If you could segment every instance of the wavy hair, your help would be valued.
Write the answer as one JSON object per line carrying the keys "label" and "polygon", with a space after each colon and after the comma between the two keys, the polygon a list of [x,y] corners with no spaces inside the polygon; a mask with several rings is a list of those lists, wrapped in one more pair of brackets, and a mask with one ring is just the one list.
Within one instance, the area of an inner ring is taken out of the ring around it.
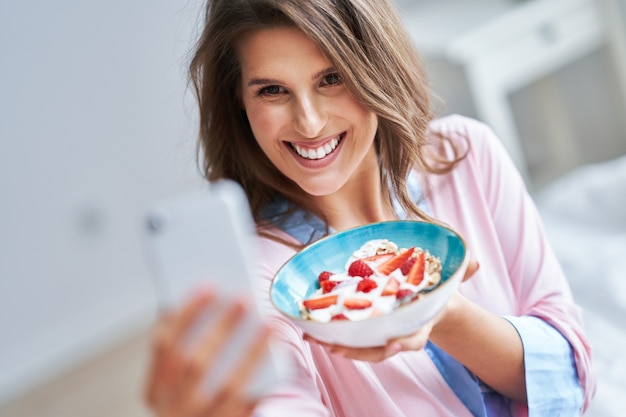
{"label": "wavy hair", "polygon": [[[409,196],[406,184],[409,171],[415,169],[424,174],[449,172],[465,155],[455,150],[453,159],[434,158],[427,154],[427,130],[432,117],[428,81],[420,59],[397,13],[388,0],[208,0],[204,28],[198,41],[190,66],[190,76],[199,106],[199,151],[203,158],[204,174],[209,181],[225,178],[238,182],[246,192],[255,221],[261,222],[261,210],[279,192],[297,206],[310,208],[309,196],[275,167],[265,155],[255,140],[240,100],[240,85],[241,73],[236,51],[236,41],[246,32],[280,26],[296,28],[313,40],[333,64],[355,99],[378,116],[378,128],[375,141],[381,164],[381,182],[390,203],[392,190],[405,211],[416,218],[433,220],[419,209]],[[323,219],[323,213],[315,213]]]}

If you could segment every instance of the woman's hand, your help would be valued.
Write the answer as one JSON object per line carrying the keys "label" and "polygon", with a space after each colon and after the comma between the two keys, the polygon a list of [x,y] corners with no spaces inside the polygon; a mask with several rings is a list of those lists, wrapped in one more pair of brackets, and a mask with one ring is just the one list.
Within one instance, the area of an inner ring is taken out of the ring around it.
{"label": "woman's hand", "polygon": [[193,346],[184,346],[183,341],[187,333],[205,309],[215,302],[215,294],[204,292],[195,296],[178,311],[166,314],[159,320],[153,339],[151,362],[145,387],[146,402],[158,417],[186,417],[251,416],[257,401],[247,399],[243,390],[252,373],[267,349],[269,330],[265,328],[228,379],[211,395],[202,391],[202,382],[214,363],[219,353],[232,336],[235,328],[246,315],[243,303],[233,303],[225,311],[212,328],[208,329]]}
{"label": "woman's hand", "polygon": [[[439,315],[414,333],[410,335],[389,340],[386,345],[378,347],[366,348],[355,348],[321,342],[307,335],[303,336],[305,340],[317,343],[324,346],[332,353],[340,355],[350,359],[373,362],[379,362],[388,358],[401,351],[420,350],[424,348],[428,340],[434,325],[442,318],[448,308],[448,304]],[[465,281],[472,277],[479,268],[478,262],[471,259],[463,279]],[[448,303],[449,304],[455,302],[456,293]]]}

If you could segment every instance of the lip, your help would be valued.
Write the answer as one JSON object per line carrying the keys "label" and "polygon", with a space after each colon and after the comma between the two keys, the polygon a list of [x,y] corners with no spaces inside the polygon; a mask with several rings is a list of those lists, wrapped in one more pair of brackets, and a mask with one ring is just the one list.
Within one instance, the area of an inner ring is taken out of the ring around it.
{"label": "lip", "polygon": [[[319,168],[324,167],[331,163],[337,156],[347,135],[346,131],[342,133],[328,137],[324,139],[313,142],[300,143],[296,142],[285,142],[288,148],[298,163],[308,168]],[[331,153],[320,159],[310,159],[303,157],[297,153],[293,146],[295,145],[310,149],[318,148],[329,142],[338,137],[339,142]]]}

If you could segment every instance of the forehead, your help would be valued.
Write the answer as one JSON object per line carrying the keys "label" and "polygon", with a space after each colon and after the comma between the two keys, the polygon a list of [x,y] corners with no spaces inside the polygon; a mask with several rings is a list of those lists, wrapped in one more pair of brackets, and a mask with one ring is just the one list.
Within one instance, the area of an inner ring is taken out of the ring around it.
{"label": "forehead", "polygon": [[322,67],[332,66],[330,62],[315,42],[302,32],[297,29],[288,27],[275,27],[248,32],[239,38],[236,44],[236,48],[242,71],[242,77],[261,75],[256,73],[268,71],[273,72],[277,71],[286,72],[290,69],[296,69],[301,70],[307,67],[313,74]]}

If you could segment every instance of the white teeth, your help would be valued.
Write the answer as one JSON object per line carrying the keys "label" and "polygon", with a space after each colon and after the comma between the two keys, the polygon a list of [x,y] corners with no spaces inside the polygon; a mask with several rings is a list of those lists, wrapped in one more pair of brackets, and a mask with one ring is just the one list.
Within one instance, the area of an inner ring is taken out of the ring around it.
{"label": "white teeth", "polygon": [[335,137],[331,141],[316,149],[310,148],[305,148],[300,146],[296,144],[292,144],[292,146],[297,153],[301,156],[308,159],[314,160],[323,158],[335,150],[340,141],[339,137]]}

